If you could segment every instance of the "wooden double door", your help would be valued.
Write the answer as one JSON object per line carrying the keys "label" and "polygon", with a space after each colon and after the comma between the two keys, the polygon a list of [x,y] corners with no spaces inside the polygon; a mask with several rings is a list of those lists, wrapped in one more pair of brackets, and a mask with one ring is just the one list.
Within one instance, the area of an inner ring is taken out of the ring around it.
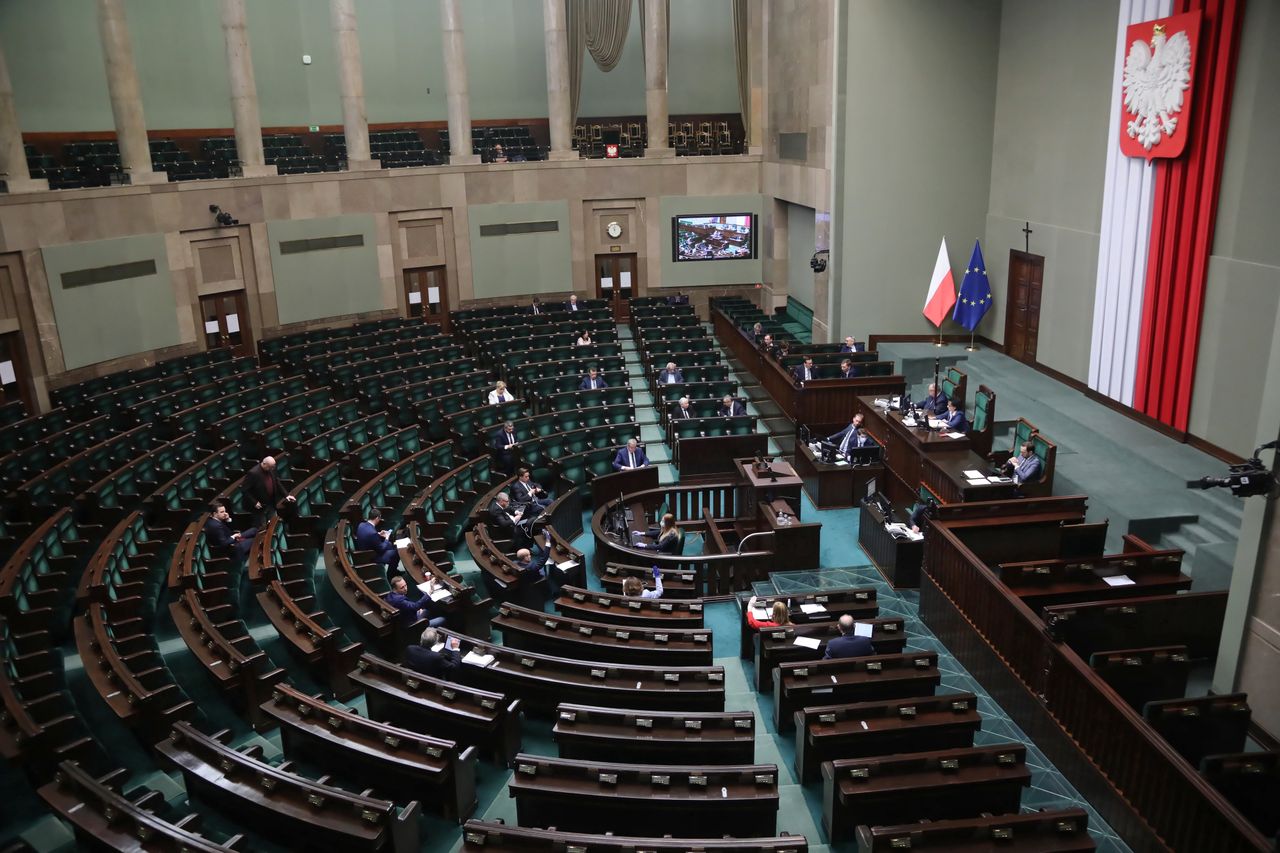
{"label": "wooden double door", "polygon": [[202,296],[200,300],[201,322],[207,350],[230,347],[236,356],[253,355],[253,343],[244,290],[224,293]]}
{"label": "wooden double door", "polygon": [[626,322],[630,320],[630,301],[636,288],[637,257],[636,253],[613,253],[595,255],[596,296],[609,302],[615,321]]}
{"label": "wooden double door", "polygon": [[1044,257],[1012,249],[1009,256],[1008,296],[1004,342],[1006,354],[1028,364],[1035,364],[1037,359],[1038,337],[1044,266]]}

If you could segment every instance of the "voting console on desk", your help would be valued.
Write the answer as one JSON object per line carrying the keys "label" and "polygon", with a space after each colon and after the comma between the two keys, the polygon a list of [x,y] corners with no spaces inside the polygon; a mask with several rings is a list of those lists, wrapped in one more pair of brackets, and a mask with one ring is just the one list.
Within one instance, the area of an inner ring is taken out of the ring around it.
{"label": "voting console on desk", "polygon": [[923,539],[898,538],[885,529],[885,524],[900,520],[895,518],[887,518],[873,499],[864,497],[861,501],[859,532],[859,543],[878,570],[894,588],[918,588],[923,551]]}

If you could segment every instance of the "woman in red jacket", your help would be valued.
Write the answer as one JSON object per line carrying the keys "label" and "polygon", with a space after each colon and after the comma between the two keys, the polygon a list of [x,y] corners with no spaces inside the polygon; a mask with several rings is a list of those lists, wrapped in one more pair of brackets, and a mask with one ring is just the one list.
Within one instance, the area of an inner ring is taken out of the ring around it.
{"label": "woman in red jacket", "polygon": [[758,619],[753,612],[758,598],[753,595],[748,601],[746,607],[746,616],[748,623],[752,629],[772,628],[791,624],[788,606],[784,600],[774,600],[771,610],[771,618],[767,620]]}

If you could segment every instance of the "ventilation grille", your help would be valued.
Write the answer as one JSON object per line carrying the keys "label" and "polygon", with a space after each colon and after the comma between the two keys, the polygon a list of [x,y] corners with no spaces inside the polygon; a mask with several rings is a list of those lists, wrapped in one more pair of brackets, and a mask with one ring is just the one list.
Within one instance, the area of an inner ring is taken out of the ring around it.
{"label": "ventilation grille", "polygon": [[796,133],[778,133],[778,159],[805,162],[808,156],[808,132],[798,132]]}
{"label": "ventilation grille", "polygon": [[281,255],[295,254],[336,249],[362,247],[364,243],[364,237],[361,233],[328,237],[282,241],[279,245]]}
{"label": "ventilation grille", "polygon": [[483,237],[492,237],[547,232],[555,232],[559,230],[559,223],[555,221],[536,221],[532,222],[501,223],[479,226],[479,235]]}
{"label": "ventilation grille", "polygon": [[157,267],[154,259],[69,271],[60,275],[63,289],[144,277],[157,274]]}

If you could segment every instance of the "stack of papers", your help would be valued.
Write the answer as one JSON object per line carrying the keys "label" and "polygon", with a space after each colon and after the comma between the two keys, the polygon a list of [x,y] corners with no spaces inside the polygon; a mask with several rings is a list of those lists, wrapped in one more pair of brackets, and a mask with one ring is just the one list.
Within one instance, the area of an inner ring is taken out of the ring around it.
{"label": "stack of papers", "polygon": [[907,427],[914,427],[918,424],[914,418],[907,417],[902,420],[903,425]]}
{"label": "stack of papers", "polygon": [[954,439],[960,439],[965,437],[965,433],[955,432],[946,433],[946,437]]}
{"label": "stack of papers", "polygon": [[794,637],[794,644],[800,646],[816,650],[821,646],[821,642],[818,638],[799,636]]}
{"label": "stack of papers", "polygon": [[828,612],[824,605],[808,603],[810,604],[801,604],[800,608],[803,614],[809,615]]}
{"label": "stack of papers", "polygon": [[985,477],[980,475],[976,477],[967,477],[967,485],[987,485],[990,481]]}
{"label": "stack of papers", "polygon": [[408,537],[404,537],[399,539],[394,540],[394,544],[397,549],[405,548],[409,546],[412,540]]}
{"label": "stack of papers", "polygon": [[1122,575],[1108,576],[1101,579],[1111,587],[1133,585],[1137,583],[1128,576],[1123,574]]}
{"label": "stack of papers", "polygon": [[451,590],[447,587],[441,586],[429,594],[432,601],[439,601],[451,597]]}
{"label": "stack of papers", "polygon": [[933,429],[938,429],[944,426],[946,424],[942,420],[935,418],[928,418],[928,426]]}
{"label": "stack of papers", "polygon": [[487,667],[494,663],[495,659],[493,655],[487,654],[479,654],[473,649],[466,654],[462,659],[463,662],[469,664],[481,667]]}
{"label": "stack of papers", "polygon": [[577,561],[571,559],[556,564],[556,567],[562,571],[566,571],[577,566],[578,565]]}
{"label": "stack of papers", "polygon": [[753,616],[760,621],[769,621],[771,617],[768,611],[760,607],[756,607],[751,610]]}

